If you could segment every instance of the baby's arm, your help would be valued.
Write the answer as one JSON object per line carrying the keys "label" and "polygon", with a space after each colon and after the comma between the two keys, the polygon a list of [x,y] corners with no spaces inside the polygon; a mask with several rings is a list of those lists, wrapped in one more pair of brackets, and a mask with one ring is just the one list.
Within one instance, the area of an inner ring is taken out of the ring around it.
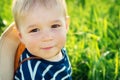
{"label": "baby's arm", "polygon": [[[16,72],[14,78],[14,80],[32,80],[30,75],[29,71],[26,70],[28,69],[23,66],[25,65],[20,65],[20,66]],[[26,65],[26,67],[27,67],[27,66]]]}
{"label": "baby's arm", "polygon": [[14,80],[36,80],[37,79],[42,80],[42,75],[40,73],[41,70],[38,70],[38,69],[40,62],[36,62],[35,64],[31,63],[35,61],[32,60],[28,60],[26,61],[20,65],[20,66],[17,70],[14,77]]}

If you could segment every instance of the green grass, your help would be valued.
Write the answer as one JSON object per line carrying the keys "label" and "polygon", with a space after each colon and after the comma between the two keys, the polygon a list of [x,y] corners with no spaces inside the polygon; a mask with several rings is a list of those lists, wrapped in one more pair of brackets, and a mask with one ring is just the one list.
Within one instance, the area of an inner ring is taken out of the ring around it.
{"label": "green grass", "polygon": [[[73,72],[72,77],[73,75],[73,80],[120,80],[120,1],[118,0],[67,0],[68,8],[68,14],[69,12],[71,22],[70,23],[70,27],[69,31],[67,35],[68,36],[66,46],[70,59],[72,66]],[[0,20],[0,29],[4,29],[2,23],[6,25],[4,26],[8,26],[13,20],[11,12],[11,0],[10,1],[6,0],[2,0],[0,3]],[[6,21],[8,23],[3,23]],[[4,1],[4,5],[3,3]]]}
{"label": "green grass", "polygon": [[73,70],[73,79],[76,80],[119,80],[120,78],[120,36],[120,11],[120,1],[114,0],[115,1],[105,0],[107,1],[103,0],[77,0],[71,1],[73,0],[69,1],[68,2],[68,11],[70,15],[71,19],[70,29],[68,35],[68,39],[66,47],[67,47],[70,58],[72,64]]}

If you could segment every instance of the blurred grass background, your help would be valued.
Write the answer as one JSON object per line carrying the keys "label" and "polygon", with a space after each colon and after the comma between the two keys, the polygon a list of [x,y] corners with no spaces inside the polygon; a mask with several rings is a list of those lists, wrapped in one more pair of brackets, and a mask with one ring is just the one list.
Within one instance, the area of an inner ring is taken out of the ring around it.
{"label": "blurred grass background", "polygon": [[[120,80],[120,0],[67,0],[68,8],[68,13],[70,16],[70,20],[71,20],[70,24],[70,28],[67,37],[68,35],[66,46],[70,59],[72,66],[73,72],[72,77],[73,75],[73,80]],[[12,0],[1,0],[0,3],[0,35],[6,27],[13,21],[13,17],[12,15],[11,8]]]}

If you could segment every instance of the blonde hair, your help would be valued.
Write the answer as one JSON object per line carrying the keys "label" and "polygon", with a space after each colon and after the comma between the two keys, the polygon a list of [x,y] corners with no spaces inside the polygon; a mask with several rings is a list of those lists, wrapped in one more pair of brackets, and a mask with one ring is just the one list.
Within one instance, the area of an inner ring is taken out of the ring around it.
{"label": "blonde hair", "polygon": [[66,4],[65,0],[14,0],[13,3],[13,9],[12,9],[15,22],[18,27],[18,25],[19,19],[26,16],[29,12],[31,10],[37,5],[42,6],[46,8],[52,8],[56,7],[56,6],[61,8],[64,12],[64,15],[67,16],[67,13]]}

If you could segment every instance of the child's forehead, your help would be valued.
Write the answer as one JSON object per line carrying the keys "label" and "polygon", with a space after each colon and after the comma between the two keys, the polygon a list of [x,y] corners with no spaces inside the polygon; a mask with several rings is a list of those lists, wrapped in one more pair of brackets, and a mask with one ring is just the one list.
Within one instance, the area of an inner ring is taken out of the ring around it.
{"label": "child's forehead", "polygon": [[[65,10],[66,12],[66,6],[64,2],[63,4],[64,0],[29,0],[31,1],[27,0],[26,1],[26,2],[24,1],[22,5],[21,3],[21,11],[25,12],[24,11],[26,12],[33,9],[37,7],[42,8],[50,9],[53,8],[60,8]],[[29,2],[27,2],[27,1],[28,1]]]}
{"label": "child's forehead", "polygon": [[[35,22],[38,22],[39,21],[44,23],[44,22],[48,22],[48,23],[51,22],[52,23],[52,22],[60,22],[61,20],[65,20],[66,17],[64,14],[60,9],[54,8],[52,9],[39,8],[40,7],[36,8],[28,12],[28,14],[25,17],[23,17],[25,21],[29,21],[29,20],[32,20],[33,23],[35,21]],[[18,18],[21,19],[23,21],[23,19],[22,18]],[[33,21],[33,20],[35,20]]]}
{"label": "child's forehead", "polygon": [[61,10],[56,8],[48,9],[47,9],[43,7],[39,7],[39,6],[27,12],[28,13],[25,17],[21,18],[19,18],[19,20],[20,24],[24,24],[25,23],[27,27],[28,24],[34,26],[32,25],[37,25],[35,24],[40,25],[45,25],[50,24],[50,25],[54,23],[64,23],[65,19],[66,18],[64,14]]}
{"label": "child's forehead", "polygon": [[[54,18],[52,19],[57,18],[61,16],[64,17],[66,16],[64,11],[61,7],[57,6],[49,8],[43,7],[45,6],[36,5],[30,9],[29,10],[24,12],[23,18],[33,17],[33,18],[37,17],[38,18],[43,18],[43,20],[45,16],[46,17],[49,19],[50,18]],[[21,18],[21,17],[20,16],[20,18]]]}
{"label": "child's forehead", "polygon": [[[19,14],[18,17],[22,17],[23,16],[24,17],[33,12],[33,10],[37,10],[35,9],[40,10],[49,10],[46,12],[48,12],[53,9],[55,10],[56,8],[56,12],[54,13],[56,13],[60,12],[66,16],[67,14],[65,6],[61,3],[60,2],[61,1],[62,3],[63,0],[51,0],[48,2],[44,2],[49,0],[47,0],[44,1],[42,0],[35,0],[35,2],[30,4],[25,3],[27,4],[25,5],[26,4],[22,5],[25,7],[23,8],[22,8],[18,14]],[[36,1],[43,1],[43,2],[36,3],[38,2]],[[58,3],[57,1],[59,1],[59,4]],[[41,13],[42,13],[42,12],[41,11]],[[43,14],[44,14],[44,13],[43,12]]]}
{"label": "child's forehead", "polygon": [[[37,9],[41,10],[39,8],[43,9],[47,9],[50,10],[56,8],[62,12],[62,15],[63,13],[65,17],[67,14],[66,5],[65,0],[15,0],[17,1],[13,6],[13,12],[15,19],[15,20],[18,24],[20,20],[21,19],[25,17],[29,14],[32,13],[33,10]],[[59,13],[57,11],[54,13]],[[42,14],[44,14],[43,12]]]}

